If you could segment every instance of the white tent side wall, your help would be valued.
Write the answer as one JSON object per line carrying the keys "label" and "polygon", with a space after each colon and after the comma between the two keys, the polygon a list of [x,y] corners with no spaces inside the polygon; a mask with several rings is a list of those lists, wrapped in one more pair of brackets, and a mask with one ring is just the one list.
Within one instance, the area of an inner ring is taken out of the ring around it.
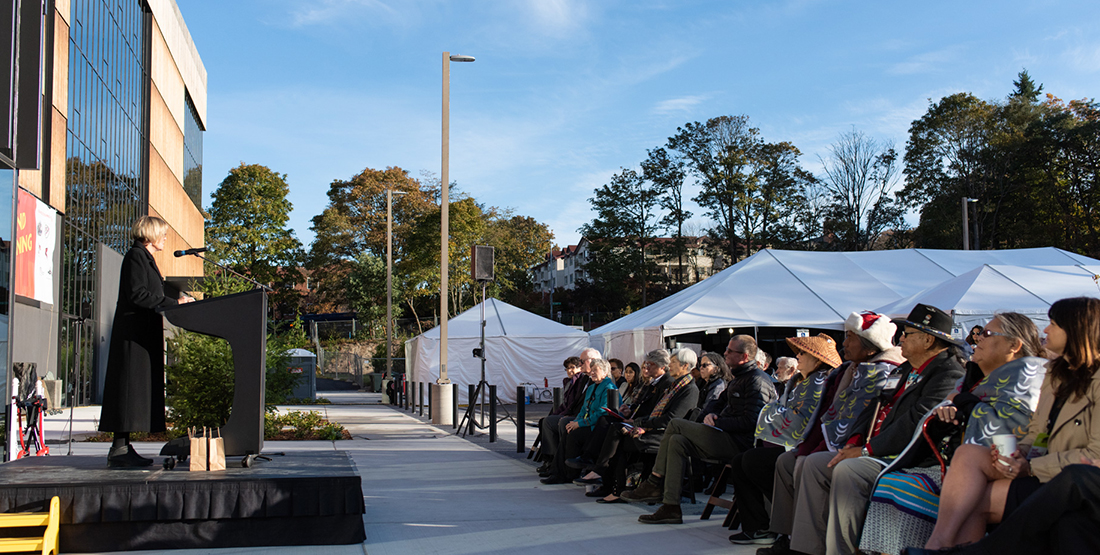
{"label": "white tent side wall", "polygon": [[[502,402],[511,403],[516,402],[516,389],[523,383],[532,383],[538,386],[560,387],[565,374],[562,363],[568,356],[577,356],[589,343],[587,335],[578,335],[570,338],[554,337],[522,337],[500,336],[486,338],[486,381],[491,385],[497,385],[497,396]],[[468,384],[478,384],[481,376],[481,360],[472,356],[472,350],[480,344],[480,338],[450,338],[448,342],[448,379],[458,387],[459,404],[468,403]],[[415,344],[415,374],[409,379],[421,382],[434,383],[438,379],[439,340],[420,336]]]}
{"label": "white tent side wall", "polygon": [[664,347],[664,337],[661,327],[649,327],[641,329],[614,331],[598,335],[592,335],[592,347],[600,351],[605,359],[617,358],[626,363],[635,362],[640,365],[644,358],[645,354],[652,350]]}

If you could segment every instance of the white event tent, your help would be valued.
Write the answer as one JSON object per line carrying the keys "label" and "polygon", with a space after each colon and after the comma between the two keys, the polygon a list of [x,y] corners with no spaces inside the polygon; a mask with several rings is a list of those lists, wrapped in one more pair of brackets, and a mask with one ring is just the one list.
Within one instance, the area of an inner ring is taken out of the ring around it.
{"label": "white event tent", "polygon": [[917,303],[928,304],[953,313],[956,327],[962,336],[974,325],[985,325],[995,313],[1009,311],[1021,313],[1031,318],[1042,331],[1049,321],[1047,311],[1052,303],[1062,298],[1080,296],[1100,297],[1100,286],[1094,277],[1100,272],[1100,267],[1086,265],[1064,266],[1023,266],[986,264],[925,290],[895,302],[880,307],[875,311],[894,317],[907,315]]}
{"label": "white event tent", "polygon": [[607,356],[640,361],[646,352],[663,346],[666,337],[695,332],[716,331],[721,328],[797,327],[841,330],[845,319],[853,311],[872,310],[914,295],[985,265],[1048,266],[1100,265],[1100,261],[1051,247],[1027,249],[971,251],[916,249],[852,252],[789,251],[765,249],[705,280],[647,307],[590,331],[591,345]]}
{"label": "white event tent", "polygon": [[[562,361],[569,356],[578,356],[589,342],[587,333],[553,321],[492,298],[485,301],[486,382],[497,386],[497,397],[504,402],[516,402],[516,387],[523,383],[533,383],[540,387],[549,382],[550,387],[560,386],[565,375]],[[481,372],[481,360],[472,356],[472,351],[480,344],[481,308],[479,304],[448,321],[448,377],[458,388],[460,405],[467,402],[467,385],[479,383]],[[410,382],[435,383],[439,376],[439,359],[440,333],[438,326],[407,341],[405,347]]]}

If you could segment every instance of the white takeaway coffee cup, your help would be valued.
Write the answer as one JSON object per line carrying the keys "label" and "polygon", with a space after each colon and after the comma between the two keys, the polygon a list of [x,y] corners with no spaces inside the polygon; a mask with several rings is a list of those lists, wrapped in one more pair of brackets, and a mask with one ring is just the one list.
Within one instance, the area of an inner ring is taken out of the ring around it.
{"label": "white takeaway coffee cup", "polygon": [[1000,434],[992,436],[992,441],[999,451],[1001,456],[1010,457],[1017,449],[1017,437],[1013,434]]}

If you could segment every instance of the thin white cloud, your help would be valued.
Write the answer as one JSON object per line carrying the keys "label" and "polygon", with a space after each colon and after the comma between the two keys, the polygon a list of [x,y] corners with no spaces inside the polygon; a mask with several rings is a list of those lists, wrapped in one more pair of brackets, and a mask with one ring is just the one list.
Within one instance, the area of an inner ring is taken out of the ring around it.
{"label": "thin white cloud", "polygon": [[546,35],[564,38],[584,27],[589,15],[586,6],[572,0],[530,0],[526,5],[532,20],[533,27]]}
{"label": "thin white cloud", "polygon": [[296,5],[296,9],[291,12],[291,24],[296,27],[320,25],[325,25],[341,21],[364,14],[379,16],[391,21],[401,19],[400,12],[382,0],[320,0],[311,2],[303,2]]}
{"label": "thin white cloud", "polygon": [[1089,73],[1100,71],[1100,45],[1093,44],[1089,45],[1083,45],[1068,49],[1063,56],[1070,66],[1075,68],[1080,71]]}
{"label": "thin white cloud", "polygon": [[959,47],[950,47],[920,54],[911,57],[907,60],[893,65],[886,72],[896,75],[909,75],[927,73],[942,69],[948,64],[952,62],[958,58]]}
{"label": "thin white cloud", "polygon": [[709,98],[705,95],[690,95],[677,98],[669,99],[658,102],[651,110],[653,113],[664,115],[676,113],[689,113],[697,106]]}

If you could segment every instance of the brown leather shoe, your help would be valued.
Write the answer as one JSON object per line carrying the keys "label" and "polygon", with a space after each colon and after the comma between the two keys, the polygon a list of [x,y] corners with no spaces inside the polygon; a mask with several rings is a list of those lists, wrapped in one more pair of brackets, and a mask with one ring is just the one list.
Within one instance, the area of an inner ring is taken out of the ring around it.
{"label": "brown leather shoe", "polygon": [[638,521],[647,524],[683,524],[682,513],[680,505],[662,504],[655,513],[648,515],[639,515]]}
{"label": "brown leather shoe", "polygon": [[663,484],[659,485],[649,480],[646,480],[633,490],[626,491],[620,497],[631,502],[646,502],[648,503],[660,501],[663,497]]}

